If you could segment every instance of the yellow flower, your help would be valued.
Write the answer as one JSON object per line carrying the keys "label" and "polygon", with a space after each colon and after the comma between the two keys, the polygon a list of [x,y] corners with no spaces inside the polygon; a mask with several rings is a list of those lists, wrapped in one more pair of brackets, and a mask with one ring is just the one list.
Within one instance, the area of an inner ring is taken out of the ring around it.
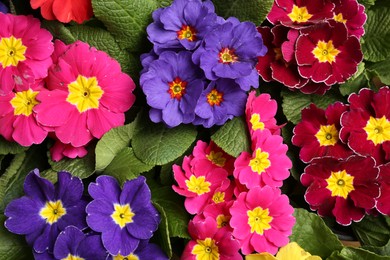
{"label": "yellow flower", "polygon": [[245,259],[248,260],[321,260],[321,257],[317,256],[313,256],[309,253],[305,251],[295,242],[291,242],[285,246],[280,248],[278,253],[274,256],[268,253],[252,254],[246,256]]}

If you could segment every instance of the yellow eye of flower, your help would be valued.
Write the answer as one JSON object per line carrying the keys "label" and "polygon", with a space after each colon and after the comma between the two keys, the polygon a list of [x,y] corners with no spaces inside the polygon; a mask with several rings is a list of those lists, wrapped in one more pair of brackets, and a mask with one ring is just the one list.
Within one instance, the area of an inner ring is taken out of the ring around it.
{"label": "yellow eye of flower", "polygon": [[265,126],[263,122],[261,122],[261,119],[259,114],[257,113],[253,113],[251,117],[250,122],[252,125],[252,130],[257,131],[255,130],[261,129],[259,130],[264,130]]}
{"label": "yellow eye of flower", "polygon": [[223,153],[221,152],[217,152],[211,151],[207,156],[206,154],[207,159],[217,166],[222,167],[224,166],[226,162],[226,158],[223,157]]}
{"label": "yellow eye of flower", "polygon": [[262,152],[260,148],[259,147],[256,151],[255,158],[251,159],[249,163],[249,165],[251,168],[253,172],[257,172],[259,174],[263,173],[265,170],[271,166],[271,163],[269,159],[269,154],[266,152]]}
{"label": "yellow eye of flower", "polygon": [[47,201],[45,205],[40,211],[40,213],[39,213],[42,218],[46,220],[46,222],[50,224],[50,225],[56,222],[65,215],[67,214],[66,208],[64,208],[62,203],[61,200],[58,200],[54,202],[52,201]]}
{"label": "yellow eye of flower", "polygon": [[84,258],[77,256],[73,256],[75,255],[68,254],[66,258],[60,259],[63,260],[86,260]]}
{"label": "yellow eye of flower", "polygon": [[251,228],[251,233],[255,232],[260,235],[263,235],[264,231],[270,229],[271,225],[270,224],[273,218],[273,217],[269,216],[269,210],[267,209],[262,209],[261,207],[257,207],[252,210],[248,210],[247,213],[248,219],[248,223]]}
{"label": "yellow eye of flower", "polygon": [[366,126],[363,128],[365,131],[367,135],[367,140],[371,141],[376,145],[384,143],[382,142],[390,141],[390,123],[384,115],[383,117],[379,118],[370,117],[370,118],[367,122]]}
{"label": "yellow eye of flower", "polygon": [[22,61],[26,60],[25,53],[27,49],[27,47],[23,45],[22,40],[18,39],[13,36],[12,36],[8,38],[1,38],[0,45],[0,62],[3,68],[5,68],[9,66],[17,66],[20,61]]}
{"label": "yellow eye of flower", "polygon": [[17,92],[16,91],[15,96],[10,102],[11,104],[14,109],[14,115],[22,115],[29,116],[32,114],[34,106],[40,103],[36,100],[36,96],[37,96],[39,92],[37,91],[33,91],[30,89],[26,91]]}
{"label": "yellow eye of flower", "polygon": [[337,143],[339,139],[338,136],[338,132],[334,124],[330,125],[322,125],[320,126],[320,130],[317,132],[315,136],[320,144],[320,146],[333,146]]}
{"label": "yellow eye of flower", "polygon": [[220,259],[219,254],[219,249],[214,240],[210,238],[206,238],[205,240],[197,240],[197,243],[193,248],[191,252],[194,255],[196,255],[196,259],[203,260],[218,260]]}
{"label": "yellow eye of flower", "polygon": [[333,42],[332,40],[331,40],[327,42],[323,41],[318,41],[316,48],[312,51],[313,55],[318,59],[320,63],[328,62],[331,63],[335,62],[336,58],[336,56],[341,52],[336,48],[334,47]]}
{"label": "yellow eye of flower", "polygon": [[293,9],[292,9],[291,13],[288,14],[288,16],[291,20],[291,21],[299,23],[307,22],[312,16],[308,11],[306,7],[299,7],[295,5],[293,5]]}
{"label": "yellow eye of flower", "polygon": [[122,205],[118,204],[114,204],[114,211],[111,215],[111,217],[114,221],[117,224],[122,228],[126,226],[126,224],[131,223],[133,222],[133,218],[135,215],[135,213],[133,213],[131,208],[129,204]]}
{"label": "yellow eye of flower", "polygon": [[337,196],[342,197],[345,199],[347,198],[349,193],[354,190],[353,182],[354,178],[355,177],[348,174],[344,169],[343,171],[333,172],[331,172],[331,176],[326,180],[327,184],[328,182],[327,189],[331,191],[331,196]]}
{"label": "yellow eye of flower", "polygon": [[187,187],[189,191],[193,192],[199,195],[201,195],[205,193],[210,192],[210,189],[211,183],[205,180],[205,176],[199,176],[198,178],[193,175],[192,175],[189,180],[186,180],[185,182]]}
{"label": "yellow eye of flower", "polygon": [[139,257],[136,255],[132,254],[125,256],[121,256],[123,255],[119,254],[115,256],[114,255],[113,260],[139,260]]}

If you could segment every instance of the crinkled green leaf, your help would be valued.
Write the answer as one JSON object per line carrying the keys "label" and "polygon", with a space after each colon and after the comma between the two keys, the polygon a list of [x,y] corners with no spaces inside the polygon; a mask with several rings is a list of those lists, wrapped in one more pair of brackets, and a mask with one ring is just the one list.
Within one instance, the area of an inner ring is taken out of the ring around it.
{"label": "crinkled green leaf", "polygon": [[390,59],[386,59],[386,60],[379,62],[373,64],[368,67],[367,70],[368,71],[375,75],[377,75],[382,83],[386,85],[390,85]]}
{"label": "crinkled green leaf", "polygon": [[226,18],[233,16],[236,17],[242,21],[251,21],[257,25],[259,25],[264,21],[272,6],[274,1],[272,0],[248,0],[244,1],[240,0],[214,0],[213,2],[216,8],[216,13]]}
{"label": "crinkled green leaf", "polygon": [[119,152],[124,148],[129,146],[131,138],[132,138],[134,130],[134,125],[135,124],[131,123],[126,125],[118,127],[112,129],[108,132],[103,135],[103,136],[98,142],[95,149],[96,159],[96,171],[103,171],[112,161]]}
{"label": "crinkled green leaf", "polygon": [[360,63],[358,67],[358,71],[346,82],[344,84],[340,85],[340,93],[345,96],[350,94],[353,93],[357,93],[360,89],[368,86],[368,81],[366,76],[364,72],[365,72],[365,67],[364,62]]}
{"label": "crinkled green leaf", "polygon": [[141,50],[147,41],[146,36],[146,27],[152,20],[151,12],[158,8],[156,0],[130,0],[132,1],[124,0],[92,0],[93,11],[95,16],[104,23],[107,28],[114,36],[116,40],[122,48],[126,48],[132,51]]}
{"label": "crinkled green leaf", "polygon": [[329,260],[386,260],[384,259],[389,260],[390,258],[389,256],[381,256],[368,251],[361,248],[348,247],[344,247],[340,252],[334,252],[331,256],[326,259]]}
{"label": "crinkled green leaf", "polygon": [[385,60],[390,54],[390,15],[389,17],[390,8],[385,7],[367,10],[367,14],[368,18],[365,27],[365,34],[362,39],[362,50],[364,55],[364,59],[369,61],[376,62]]}
{"label": "crinkled green leaf", "polygon": [[163,207],[157,203],[153,203],[153,204],[159,212],[160,213],[161,221],[159,225],[158,229],[153,235],[152,241],[156,241],[160,245],[162,249],[167,255],[170,260],[172,256],[172,246],[170,240],[169,230],[168,225],[169,225],[167,216]]}
{"label": "crinkled green leaf", "polygon": [[358,0],[359,3],[362,4],[367,8],[368,8],[374,5],[376,0]]}
{"label": "crinkled green leaf", "polygon": [[62,41],[67,44],[70,44],[76,41],[77,39],[70,31],[70,30],[61,23],[57,21],[49,21],[46,20],[42,21],[42,27],[50,31],[54,38],[58,39]]}
{"label": "crinkled green leaf", "polygon": [[24,151],[27,150],[28,147],[24,147],[15,142],[10,142],[6,140],[1,136],[0,137],[0,155],[12,154],[16,154]]}
{"label": "crinkled green leaf", "polygon": [[307,251],[313,255],[318,255],[324,259],[332,254],[332,252],[337,250],[341,250],[343,246],[335,234],[328,228],[323,220],[317,214],[311,213],[303,209],[295,208],[294,215],[296,219],[296,224],[294,225],[292,235],[290,236],[290,240],[297,243],[306,251]]}
{"label": "crinkled green leaf", "polygon": [[390,227],[387,223],[383,216],[379,215],[374,217],[374,216],[367,215],[361,222],[353,222],[352,227],[355,233],[363,245],[378,246],[380,247],[386,245],[390,238]]}
{"label": "crinkled green leaf", "polygon": [[334,102],[342,100],[341,96],[333,92],[329,91],[324,95],[310,94],[312,95],[305,94],[298,92],[292,92],[287,90],[283,90],[281,94],[283,98],[282,106],[284,114],[288,120],[295,124],[297,124],[301,119],[301,110],[306,107],[313,103],[319,107],[324,109],[330,104]]}
{"label": "crinkled green leaf", "polygon": [[131,147],[126,147],[119,151],[112,161],[106,168],[103,173],[115,177],[122,185],[126,180],[130,180],[139,177],[140,173],[148,171],[153,168],[153,166],[145,164],[137,158],[134,153]]}
{"label": "crinkled green leaf", "polygon": [[173,161],[184,153],[191,145],[195,141],[197,134],[195,127],[191,125],[180,125],[174,128],[168,128],[162,124],[155,124],[151,122],[146,118],[147,114],[143,113],[143,117],[135,127],[136,131],[133,137],[132,145],[135,155],[143,162],[150,165],[163,165]]}
{"label": "crinkled green leaf", "polygon": [[33,259],[32,251],[31,247],[28,246],[25,241],[24,236],[12,234],[4,227],[4,222],[7,218],[2,214],[0,214],[0,259],[7,260],[15,259],[20,260],[28,260]]}
{"label": "crinkled green leaf", "polygon": [[379,255],[388,256],[390,256],[390,240],[389,240],[386,245],[380,247],[376,246],[363,246],[363,248]]}
{"label": "crinkled green leaf", "polygon": [[246,123],[243,117],[236,117],[226,123],[217,131],[210,138],[220,147],[227,153],[234,157],[238,157],[241,152],[246,151],[250,151],[250,140]]}
{"label": "crinkled green leaf", "polygon": [[159,7],[165,7],[171,4],[173,0],[156,0]]}

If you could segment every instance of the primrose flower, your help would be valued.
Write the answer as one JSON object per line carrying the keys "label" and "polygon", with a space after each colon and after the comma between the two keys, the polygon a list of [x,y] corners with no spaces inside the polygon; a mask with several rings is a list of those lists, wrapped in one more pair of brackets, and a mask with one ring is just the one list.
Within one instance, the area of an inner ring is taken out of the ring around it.
{"label": "primrose flower", "polygon": [[186,197],[185,202],[185,209],[191,214],[200,214],[204,209],[211,201],[218,202],[225,198],[226,191],[230,186],[230,181],[227,177],[228,175],[227,171],[222,168],[209,169],[205,171],[198,168],[195,172],[195,168],[191,166],[191,157],[184,157],[182,165],[183,169],[177,165],[173,165],[174,178],[178,184],[178,186],[173,185],[172,187],[175,192]]}
{"label": "primrose flower", "polygon": [[67,172],[58,172],[58,181],[55,186],[49,181],[39,176],[39,172],[36,168],[28,174],[24,183],[24,188],[25,196],[10,202],[3,213],[9,218],[5,222],[5,226],[10,232],[26,236],[27,243],[32,246],[37,253],[43,253],[47,250],[52,252],[57,236],[68,226],[72,225],[80,229],[86,228],[85,217],[85,207],[87,203],[82,197],[83,191],[83,185],[81,179],[72,176]]}
{"label": "primrose flower", "polygon": [[79,147],[75,147],[70,144],[65,144],[58,140],[56,140],[54,144],[50,149],[51,159],[56,162],[60,161],[61,159],[65,157],[70,158],[74,158],[79,157],[81,158],[85,156],[88,152],[84,146]]}
{"label": "primrose flower", "polygon": [[87,190],[94,200],[87,205],[86,209],[88,226],[93,230],[97,232],[101,232],[102,240],[104,246],[110,254],[115,255],[119,254],[123,256],[131,254],[138,247],[140,240],[149,239],[157,229],[161,218],[151,202],[151,193],[146,183],[145,177],[141,176],[135,179],[125,182],[122,190],[114,177],[101,175],[97,178],[95,183],[91,183]]}
{"label": "primrose flower", "polygon": [[67,46],[57,40],[55,53],[57,61],[50,69],[47,84],[50,91],[41,91],[36,98],[40,103],[34,107],[33,111],[37,114],[36,118],[40,124],[53,128],[56,136],[62,143],[71,145],[75,147],[80,147],[85,145],[94,138],[99,138],[113,127],[123,125],[125,119],[124,112],[128,110],[136,100],[132,92],[136,86],[128,74],[122,73],[119,63],[103,52],[99,51],[85,43],[79,41]]}
{"label": "primrose flower", "polygon": [[141,240],[136,250],[128,255],[120,255],[122,254],[114,255],[110,255],[112,256],[106,259],[108,260],[128,260],[147,259],[164,260],[168,260],[168,258],[162,250],[155,244],[151,243],[150,244],[148,240]]}
{"label": "primrose flower", "polygon": [[345,160],[338,160],[334,158],[324,158],[313,160],[310,165],[305,168],[305,172],[301,176],[301,181],[304,186],[308,187],[305,194],[305,200],[309,203],[312,210],[317,210],[320,216],[334,216],[339,224],[344,225],[350,225],[352,221],[360,221],[368,210],[374,208],[375,204],[375,199],[380,195],[379,190],[379,186],[376,179],[379,171],[375,166],[375,160],[371,157],[362,157],[353,155]]}
{"label": "primrose flower", "polygon": [[335,3],[335,7],[333,11],[334,15],[333,18],[336,22],[343,23],[347,26],[348,32],[349,35],[353,35],[360,39],[364,34],[364,28],[363,26],[367,20],[367,16],[364,11],[365,11],[365,7],[357,2],[357,0],[331,0]]}
{"label": "primrose flower", "polygon": [[24,88],[20,87],[18,91],[12,91],[8,94],[3,96],[0,95],[0,133],[7,141],[15,141],[23,146],[30,146],[33,144],[41,144],[48,134],[48,129],[38,123],[36,119],[36,113],[33,112],[33,108],[39,103],[36,98],[36,97],[40,91],[44,90],[43,86],[41,82],[37,82],[29,88]]}
{"label": "primrose flower", "polygon": [[314,25],[310,27],[301,30],[301,34],[298,38],[296,44],[296,50],[295,54],[299,72],[302,77],[308,78],[317,83],[322,82],[328,85],[332,85],[336,83],[343,83],[357,71],[357,65],[362,61],[363,57],[359,41],[355,36],[349,36],[345,24],[330,21]]}
{"label": "primrose flower", "polygon": [[228,120],[236,116],[240,116],[244,113],[244,109],[247,96],[246,92],[241,89],[233,80],[227,79],[219,79],[219,80],[211,82],[208,86],[201,94],[197,103],[195,110],[196,117],[193,123],[197,125],[201,124],[208,129],[214,125],[223,125]]}
{"label": "primrose flower", "polygon": [[238,251],[239,249],[239,242],[233,238],[231,232],[224,229],[218,229],[214,219],[209,217],[208,217],[203,221],[196,222],[192,220],[188,226],[188,230],[192,239],[186,246],[182,255],[182,259],[196,260],[200,259],[219,260],[217,259],[226,260],[240,260],[242,258]]}
{"label": "primrose flower", "polygon": [[271,255],[271,254],[266,252],[264,253],[247,255],[244,260],[321,260],[321,257],[317,256],[313,256],[300,247],[296,242],[291,242],[286,245],[280,248],[276,256]]}
{"label": "primrose flower", "polygon": [[8,95],[14,88],[17,91],[26,90],[38,80],[46,77],[48,73],[48,69],[52,63],[51,55],[53,51],[52,35],[47,30],[40,28],[40,21],[32,16],[15,15],[9,14],[4,14],[0,12],[0,22],[2,29],[0,33],[0,95]]}
{"label": "primrose flower", "polygon": [[200,214],[196,215],[193,220],[194,222],[203,221],[207,218],[210,217],[215,220],[215,223],[218,229],[226,229],[231,232],[233,231],[229,223],[230,219],[231,219],[231,215],[229,211],[234,201],[230,199],[230,201],[223,202],[215,204],[210,204],[204,208],[204,211]]}
{"label": "primrose flower", "polygon": [[376,209],[381,213],[385,215],[390,215],[390,163],[389,163],[379,166],[380,172],[380,174],[378,180],[380,184],[380,195],[377,199],[376,204]]}
{"label": "primrose flower", "polygon": [[247,91],[252,87],[258,88],[258,75],[255,67],[258,56],[262,56],[267,52],[267,48],[263,44],[262,38],[260,34],[256,29],[255,25],[249,22],[240,22],[235,18],[231,17],[224,23],[218,26],[206,35],[203,42],[198,49],[194,52],[193,59],[195,63],[200,65],[206,76],[210,80],[215,80],[222,78],[234,79],[235,81],[243,90]]}
{"label": "primrose flower", "polygon": [[252,154],[246,152],[242,152],[235,162],[235,169],[233,175],[237,179],[249,189],[259,186],[262,187],[268,185],[274,187],[281,187],[285,179],[289,177],[290,173],[289,170],[292,166],[291,160],[286,155],[288,149],[287,145],[283,144],[283,138],[278,135],[272,135],[268,130],[264,130],[257,138],[256,143],[254,143]]}
{"label": "primrose flower", "polygon": [[328,156],[336,158],[344,159],[353,154],[352,150],[349,149],[347,145],[343,144],[339,139],[340,123],[341,114],[348,110],[349,107],[339,102],[329,105],[325,110],[318,108],[313,104],[302,110],[302,120],[298,123],[294,129],[294,135],[292,138],[292,143],[297,146],[301,147],[300,154],[300,158],[303,162],[308,163],[314,158]]}
{"label": "primrose flower", "polygon": [[383,87],[376,93],[368,89],[361,89],[358,94],[354,93],[349,96],[348,100],[350,104],[350,111],[343,114],[341,118],[341,124],[340,137],[344,142],[348,142],[348,146],[357,154],[374,157],[378,165],[382,164],[390,159],[390,111],[387,106],[388,100],[390,97],[390,91],[388,87]]}
{"label": "primrose flower", "polygon": [[154,48],[157,53],[160,53],[162,49],[183,49],[192,50],[197,48],[207,33],[217,25],[217,16],[214,12],[214,6],[211,1],[191,0],[193,1],[183,0],[175,0],[169,7],[156,10],[153,14],[153,18],[154,22],[147,27],[148,39],[154,44]]}
{"label": "primrose flower", "polygon": [[289,241],[288,237],[292,232],[292,228],[296,221],[292,215],[294,209],[290,205],[287,195],[282,195],[280,189],[266,186],[264,188],[256,187],[240,194],[230,209],[231,216],[230,224],[233,229],[233,236],[240,242],[242,253],[246,255],[254,251],[261,252],[268,252],[272,254],[276,253],[279,247],[286,245]]}
{"label": "primrose flower", "polygon": [[54,247],[54,255],[56,259],[67,259],[71,260],[90,259],[105,259],[107,254],[105,249],[101,241],[100,235],[86,235],[81,231],[77,228],[73,226],[68,226],[59,234],[56,240]]}
{"label": "primrose flower", "polygon": [[43,17],[47,20],[57,20],[64,23],[67,23],[71,21],[74,21],[80,24],[87,20],[89,20],[93,15],[91,0],[71,0],[66,2],[65,5],[63,1],[57,0],[30,0],[31,6],[34,9],[41,7],[41,13]]}
{"label": "primrose flower", "polygon": [[142,89],[146,96],[147,102],[152,108],[149,114],[152,121],[157,123],[162,121],[172,128],[182,123],[191,123],[195,117],[195,107],[200,95],[204,88],[204,82],[202,74],[199,68],[191,61],[191,52],[183,51],[177,53],[170,51],[166,51],[161,54],[157,60],[153,61],[149,64],[148,79],[143,82]]}

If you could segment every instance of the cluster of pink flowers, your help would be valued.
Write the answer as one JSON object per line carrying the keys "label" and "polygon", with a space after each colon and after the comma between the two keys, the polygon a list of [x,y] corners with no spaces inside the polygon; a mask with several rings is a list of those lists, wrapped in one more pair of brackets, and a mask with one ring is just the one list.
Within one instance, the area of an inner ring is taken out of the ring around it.
{"label": "cluster of pink flowers", "polygon": [[258,57],[257,69],[262,78],[266,81],[276,80],[292,90],[298,89],[304,93],[313,93],[324,94],[333,84],[345,82],[349,78],[357,71],[357,65],[361,62],[363,57],[359,41],[364,32],[363,26],[366,20],[366,15],[364,11],[364,7],[355,0],[323,0],[313,1],[291,0],[276,0],[267,18],[274,26],[271,30],[269,27],[259,27],[258,31],[262,34],[264,42],[268,49],[267,54],[263,57]]}
{"label": "cluster of pink flowers", "polygon": [[66,45],[60,41],[52,42],[52,35],[46,30],[41,28],[39,20],[29,16],[18,16],[0,13],[0,23],[3,27],[0,31],[0,99],[0,133],[7,141],[15,141],[23,146],[42,143],[48,135],[57,141],[51,149],[53,160],[58,161],[65,156],[72,158],[85,156],[87,152],[85,146],[95,138],[99,138],[110,129],[124,124],[125,119],[124,112],[128,110],[136,100],[132,92],[135,86],[131,78],[122,72],[119,63],[103,52],[91,47],[87,44],[79,41],[72,44]]}
{"label": "cluster of pink flowers", "polygon": [[234,158],[226,153],[212,141],[208,144],[202,141],[198,141],[191,155],[184,158],[182,166],[173,165],[174,177],[178,185],[172,188],[179,194],[185,197],[185,208],[191,214],[195,214],[188,227],[192,239],[186,246],[183,255],[183,259],[242,259],[239,249],[244,256],[255,251],[275,254],[279,247],[286,245],[289,240],[295,220],[292,214],[294,210],[290,204],[287,196],[282,194],[280,188],[284,180],[289,177],[289,170],[292,165],[286,154],[287,148],[280,135],[280,126],[276,125],[275,116],[278,104],[267,94],[262,94],[256,97],[255,91],[251,91],[246,104],[246,119],[251,138],[252,152],[242,152],[238,158]]}
{"label": "cluster of pink flowers", "polygon": [[301,177],[302,184],[307,187],[305,198],[312,210],[317,210],[320,216],[334,216],[337,222],[343,225],[349,225],[353,221],[360,221],[367,214],[378,214],[377,211],[386,215],[390,215],[390,111],[389,107],[390,91],[388,87],[383,87],[376,93],[369,89],[362,89],[358,94],[354,93],[349,96],[348,100],[349,104],[343,104],[339,102],[330,105],[324,110],[312,105],[302,111],[302,121],[294,128],[293,144],[301,147],[300,157],[303,162],[309,163]]}

